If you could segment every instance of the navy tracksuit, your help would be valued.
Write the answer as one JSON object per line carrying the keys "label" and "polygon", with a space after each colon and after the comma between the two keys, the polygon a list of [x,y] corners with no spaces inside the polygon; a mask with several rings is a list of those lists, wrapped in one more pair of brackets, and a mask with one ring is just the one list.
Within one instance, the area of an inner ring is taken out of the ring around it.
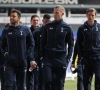
{"label": "navy tracksuit", "polygon": [[[55,20],[50,22],[45,25],[44,29],[42,34],[40,47],[41,53],[41,57],[43,57],[43,71],[45,83],[45,90],[51,90],[52,80],[54,74],[56,78],[55,85],[57,86],[55,86],[57,90],[62,90],[64,89],[64,85],[66,73],[67,66],[72,54],[74,41],[73,36],[72,28],[61,19],[62,20],[56,21]],[[68,49],[67,47],[68,44]],[[67,52],[68,50],[68,54]]]}
{"label": "navy tracksuit", "polygon": [[88,88],[88,84],[89,85],[91,86],[91,82],[93,74],[94,72],[95,76],[95,90],[100,90],[100,24],[99,24],[95,21],[94,20],[94,24],[91,26],[88,25],[87,20],[84,24],[79,27],[77,37],[79,48],[81,56],[83,57],[82,62],[83,76],[84,90],[92,90]]}
{"label": "navy tracksuit", "polygon": [[72,64],[75,64],[75,61],[78,54],[77,68],[76,67],[77,77],[77,90],[83,90],[83,76],[82,69],[81,60],[82,58],[78,49],[78,48],[77,39],[74,47],[74,51]]}
{"label": "navy tracksuit", "polygon": [[[28,62],[27,71],[27,79],[26,77],[27,90],[37,90],[38,85],[37,80],[37,76],[38,78],[37,73],[37,68],[33,70],[30,72],[29,71],[30,66],[29,57],[27,57],[27,64]],[[31,25],[30,29],[32,33],[32,38],[33,36],[34,31],[36,31],[40,28],[38,26],[35,30],[34,27],[35,26]],[[35,48],[34,49],[34,58],[35,58],[37,53],[36,48]],[[35,42],[35,47],[36,47],[37,46]]]}
{"label": "navy tracksuit", "polygon": [[43,29],[44,26],[42,26],[40,27],[35,31],[33,33],[33,37],[35,41],[35,54],[36,52],[35,56],[35,60],[37,64],[37,67],[35,71],[34,70],[35,78],[33,79],[36,79],[35,85],[36,83],[35,90],[44,90],[44,84],[43,80],[42,67],[42,61],[40,59],[40,42]]}
{"label": "navy tracksuit", "polygon": [[[15,76],[16,76],[17,85],[17,89],[20,90],[25,90],[26,84],[25,86],[26,78],[27,65],[27,61],[26,59],[28,55],[30,62],[34,60],[34,51],[33,53],[34,47],[34,40],[32,36],[32,34],[29,28],[28,27],[21,24],[19,24],[19,25],[15,27],[13,26],[12,25],[7,28],[4,29],[2,33],[2,37],[1,50],[4,55],[6,51],[7,52],[8,52],[7,56],[6,54],[5,69],[5,90],[12,90],[13,88],[13,84]],[[26,47],[27,45],[27,49]],[[7,47],[7,51],[6,50]]]}

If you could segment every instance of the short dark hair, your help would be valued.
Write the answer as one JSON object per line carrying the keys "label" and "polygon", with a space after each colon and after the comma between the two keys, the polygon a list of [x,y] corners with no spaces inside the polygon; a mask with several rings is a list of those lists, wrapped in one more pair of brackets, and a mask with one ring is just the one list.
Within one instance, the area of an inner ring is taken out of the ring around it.
{"label": "short dark hair", "polygon": [[19,18],[21,17],[21,12],[20,11],[16,9],[12,9],[10,14],[14,12],[16,12]]}
{"label": "short dark hair", "polygon": [[38,15],[32,15],[31,18],[31,20],[36,17],[40,18],[39,17]]}
{"label": "short dark hair", "polygon": [[6,28],[10,26],[10,23],[6,23],[5,25],[5,29]]}
{"label": "short dark hair", "polygon": [[45,18],[50,19],[52,17],[48,14],[46,14],[43,16],[43,20]]}

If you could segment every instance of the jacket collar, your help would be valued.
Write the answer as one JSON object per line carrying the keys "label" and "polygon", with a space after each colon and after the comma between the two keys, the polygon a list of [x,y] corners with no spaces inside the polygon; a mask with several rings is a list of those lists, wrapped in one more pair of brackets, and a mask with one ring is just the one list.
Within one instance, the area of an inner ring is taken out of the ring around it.
{"label": "jacket collar", "polygon": [[[97,22],[98,21],[94,20],[94,24],[90,27],[93,27],[96,26]],[[83,24],[89,27],[91,26],[88,25],[87,21]]]}
{"label": "jacket collar", "polygon": [[22,25],[23,24],[19,24],[19,25],[15,27],[16,26],[11,25],[8,27],[13,29],[17,28],[17,29],[21,27]]}
{"label": "jacket collar", "polygon": [[59,23],[63,21],[63,19],[61,19],[58,21],[55,20],[55,23]]}
{"label": "jacket collar", "polygon": [[34,29],[34,26],[32,24],[30,28],[32,32],[35,32],[33,31],[37,29],[40,27],[36,27],[38,28]]}

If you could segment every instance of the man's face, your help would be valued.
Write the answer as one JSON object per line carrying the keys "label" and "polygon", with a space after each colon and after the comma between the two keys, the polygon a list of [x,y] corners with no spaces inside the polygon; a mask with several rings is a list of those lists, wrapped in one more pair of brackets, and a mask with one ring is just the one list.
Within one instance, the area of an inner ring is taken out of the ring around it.
{"label": "man's face", "polygon": [[16,12],[12,12],[10,15],[10,23],[14,25],[20,21],[20,18],[19,18],[17,13]]}
{"label": "man's face", "polygon": [[54,13],[54,19],[58,21],[58,20],[62,19],[62,17],[64,14],[63,10],[62,12],[60,8],[54,8],[53,15]]}
{"label": "man's face", "polygon": [[38,17],[34,17],[31,21],[31,25],[35,26],[33,27],[38,27],[39,25],[39,18]]}
{"label": "man's face", "polygon": [[42,23],[43,21],[43,25],[47,24],[45,23],[52,21],[50,19],[44,18],[43,17]]}
{"label": "man's face", "polygon": [[95,20],[96,16],[95,12],[94,11],[92,12],[88,12],[86,15],[89,22],[93,22]]}

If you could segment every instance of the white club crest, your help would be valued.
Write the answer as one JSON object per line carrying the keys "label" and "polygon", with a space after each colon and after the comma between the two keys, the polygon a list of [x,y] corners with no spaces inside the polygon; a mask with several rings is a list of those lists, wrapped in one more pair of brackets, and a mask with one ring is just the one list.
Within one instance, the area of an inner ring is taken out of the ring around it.
{"label": "white club crest", "polygon": [[23,31],[20,31],[21,35],[23,35]]}
{"label": "white club crest", "polygon": [[87,31],[87,29],[84,29],[84,31]]}
{"label": "white club crest", "polygon": [[51,30],[53,30],[53,27],[50,27]]}
{"label": "white club crest", "polygon": [[98,27],[96,27],[96,31],[98,31]]}
{"label": "white club crest", "polygon": [[12,33],[13,32],[9,32],[8,35],[11,35]]}
{"label": "white club crest", "polygon": [[61,32],[63,32],[63,28],[61,28]]}

